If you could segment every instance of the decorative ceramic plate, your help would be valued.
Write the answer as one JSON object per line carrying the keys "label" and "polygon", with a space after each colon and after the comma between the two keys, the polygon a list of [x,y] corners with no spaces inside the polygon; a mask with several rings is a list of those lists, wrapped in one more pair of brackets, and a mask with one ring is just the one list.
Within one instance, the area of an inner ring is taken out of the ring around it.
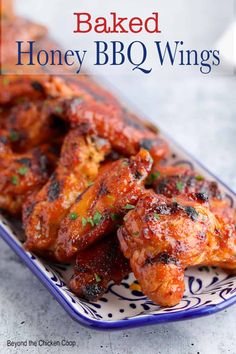
{"label": "decorative ceramic plate", "polygon": [[[0,233],[2,237],[9,245],[20,257],[48,289],[57,300],[74,319],[82,324],[101,329],[110,329],[127,328],[150,324],[155,324],[172,321],[182,320],[207,315],[219,311],[231,305],[236,302],[236,276],[230,275],[222,270],[215,267],[206,267],[190,268],[186,270],[185,277],[186,290],[182,301],[176,306],[169,308],[162,308],[156,305],[143,295],[137,282],[132,275],[123,280],[120,285],[110,284],[107,293],[96,303],[86,301],[75,296],[68,288],[66,284],[71,272],[71,266],[67,266],[49,263],[26,251],[23,246],[24,235],[22,234],[21,227],[0,215]],[[170,163],[174,165],[187,165],[194,169],[207,178],[216,180],[232,206],[236,206],[236,194],[232,191],[209,172],[199,163],[169,139],[169,138],[164,137],[170,144],[172,155]]]}

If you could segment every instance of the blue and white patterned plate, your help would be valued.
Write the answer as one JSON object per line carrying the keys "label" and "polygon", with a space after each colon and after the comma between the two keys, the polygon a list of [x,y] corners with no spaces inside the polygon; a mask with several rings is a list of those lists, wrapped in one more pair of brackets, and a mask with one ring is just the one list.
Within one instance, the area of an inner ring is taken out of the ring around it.
{"label": "blue and white patterned plate", "polygon": [[[82,324],[101,329],[110,329],[127,328],[150,324],[155,324],[172,321],[182,320],[207,315],[219,311],[231,305],[236,302],[236,276],[230,275],[220,269],[206,267],[190,268],[186,270],[185,280],[186,288],[184,297],[179,304],[171,308],[161,308],[153,303],[147,298],[142,293],[137,282],[132,275],[122,281],[119,286],[111,283],[107,292],[97,303],[88,302],[78,298],[69,290],[66,284],[71,272],[71,267],[49,263],[24,250],[22,243],[22,235],[19,227],[16,227],[0,215],[0,235],[28,266],[36,275],[68,313],[76,320]],[[169,141],[173,154],[170,162],[174,165],[186,164],[198,171],[199,173],[209,179],[217,180],[221,189],[226,195],[231,205],[235,207],[236,201],[236,194],[232,191],[209,172],[199,163],[185,152],[168,138],[164,137]]]}

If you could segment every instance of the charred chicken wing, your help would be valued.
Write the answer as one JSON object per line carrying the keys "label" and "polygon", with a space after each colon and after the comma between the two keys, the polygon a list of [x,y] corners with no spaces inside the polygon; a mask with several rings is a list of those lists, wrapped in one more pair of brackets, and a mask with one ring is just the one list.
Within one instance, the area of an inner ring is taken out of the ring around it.
{"label": "charred chicken wing", "polygon": [[109,235],[85,250],[78,253],[76,260],[76,264],[74,268],[74,274],[70,282],[70,287],[73,292],[79,296],[91,301],[98,300],[104,293],[107,289],[109,281],[113,281],[117,284],[119,284],[125,276],[129,274],[130,270],[129,263],[122,253],[119,244],[116,234],[112,235]]}
{"label": "charred chicken wing", "polygon": [[[69,208],[97,175],[100,162],[103,160],[106,153],[110,147],[104,140],[97,138],[83,136],[77,129],[69,132],[64,142],[60,159],[58,166],[55,171],[46,184],[38,193],[28,200],[24,206],[23,217],[26,235],[27,239],[26,243],[26,247],[30,250],[46,256],[53,257],[54,248],[58,233],[58,230],[62,219],[67,213]],[[70,220],[74,220],[75,214],[71,213],[69,216]]]}
{"label": "charred chicken wing", "polygon": [[117,151],[126,156],[130,156],[138,153],[141,147],[148,150],[156,163],[168,156],[169,152],[168,144],[149,126],[140,121],[137,117],[127,111],[120,106],[119,107],[112,105],[105,105],[101,102],[91,101],[85,102],[72,99],[72,100],[66,103],[67,107],[66,114],[72,125],[78,127],[88,133],[94,133],[107,139],[111,142],[111,144]]}
{"label": "charred chicken wing", "polygon": [[[110,163],[104,167],[95,180],[93,185],[88,188],[78,199],[71,208],[69,213],[61,223],[57,245],[57,258],[62,261],[68,261],[75,255],[77,251],[81,251],[103,236],[111,232],[117,228],[117,223],[119,224],[119,220],[129,208],[133,208],[136,203],[143,192],[143,184],[146,177],[151,168],[152,162],[150,155],[146,150],[141,150],[137,155],[128,159],[123,159]],[[71,219],[71,215],[76,216]]]}
{"label": "charred chicken wing", "polygon": [[173,200],[149,191],[147,195],[140,199],[135,209],[130,211],[124,218],[124,225],[117,231],[122,251],[130,261],[131,268],[139,282],[144,293],[152,300],[162,306],[173,306],[180,302],[184,292],[184,271],[186,267],[196,265],[205,265],[218,266],[230,269],[236,269],[236,243],[235,218],[231,218],[231,223],[225,223],[225,219],[212,213],[207,203],[198,203],[178,196]]}
{"label": "charred chicken wing", "polygon": [[32,149],[23,154],[13,153],[11,149],[7,143],[8,139],[8,135],[6,134],[0,133],[0,208],[4,209],[13,214],[18,214],[21,212],[22,204],[32,192],[39,189],[47,180],[51,172],[53,165],[52,161],[57,158],[49,151],[47,146]]}

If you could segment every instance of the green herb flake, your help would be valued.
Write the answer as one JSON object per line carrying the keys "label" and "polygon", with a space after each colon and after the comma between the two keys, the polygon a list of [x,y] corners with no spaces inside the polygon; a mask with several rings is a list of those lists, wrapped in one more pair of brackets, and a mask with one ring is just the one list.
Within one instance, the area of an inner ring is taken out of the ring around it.
{"label": "green herb flake", "polygon": [[182,192],[184,188],[184,183],[182,181],[178,181],[176,184],[176,188],[177,188],[179,192]]}
{"label": "green herb flake", "polygon": [[29,168],[25,166],[22,166],[24,167],[20,167],[18,170],[18,173],[23,176],[25,176],[29,170]]}
{"label": "green herb flake", "polygon": [[15,175],[11,177],[11,183],[14,185],[18,185],[19,184],[19,180],[18,176]]}
{"label": "green herb flake", "polygon": [[135,232],[133,234],[134,238],[135,237],[139,236],[139,231]]}
{"label": "green herb flake", "polygon": [[12,130],[10,133],[9,137],[12,142],[18,141],[20,137],[19,133],[15,131]]}
{"label": "green herb flake", "polygon": [[135,208],[135,206],[130,204],[126,204],[124,208],[124,209],[129,210],[131,210]]}
{"label": "green herb flake", "polygon": [[84,217],[82,217],[82,225],[84,228],[87,224],[87,219]]}
{"label": "green herb flake", "polygon": [[100,222],[102,218],[102,216],[97,210],[93,217],[93,221],[94,225],[98,225]]}
{"label": "green herb flake", "polygon": [[92,186],[94,183],[95,182],[89,181],[88,183],[88,187]]}
{"label": "green herb flake", "polygon": [[76,220],[78,217],[77,213],[74,212],[69,215],[70,220]]}
{"label": "green herb flake", "polygon": [[148,185],[152,185],[153,182],[159,178],[161,174],[159,173],[161,172],[157,171],[155,172],[150,174],[147,179],[147,183]]}
{"label": "green herb flake", "polygon": [[160,219],[160,215],[156,213],[154,213],[154,217],[157,221],[158,220]]}
{"label": "green herb flake", "polygon": [[102,279],[101,278],[98,274],[95,273],[94,276],[97,283],[100,282],[101,282]]}
{"label": "green herb flake", "polygon": [[196,175],[198,176],[195,176],[195,179],[198,181],[203,181],[204,179],[204,177],[200,175]]}

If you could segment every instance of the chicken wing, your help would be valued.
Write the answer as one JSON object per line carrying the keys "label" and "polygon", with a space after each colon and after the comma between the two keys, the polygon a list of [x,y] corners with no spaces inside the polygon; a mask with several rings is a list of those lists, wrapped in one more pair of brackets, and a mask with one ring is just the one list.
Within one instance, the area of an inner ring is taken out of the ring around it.
{"label": "chicken wing", "polygon": [[130,270],[129,262],[128,261],[121,252],[118,240],[116,234],[109,235],[95,244],[83,251],[79,252],[76,258],[76,264],[74,268],[74,274],[69,284],[72,291],[77,295],[91,301],[95,301],[102,297],[106,290],[110,281],[114,281],[118,285],[125,276],[129,274]]}
{"label": "chicken wing", "polygon": [[13,214],[19,214],[23,203],[32,192],[39,189],[47,180],[52,170],[54,161],[56,157],[53,152],[51,152],[48,146],[44,146],[27,151],[29,152],[23,154],[13,153],[7,142],[8,142],[8,136],[4,132],[0,132],[0,208],[4,209]]}
{"label": "chicken wing", "polygon": [[167,197],[173,197],[178,195],[182,195],[191,198],[205,201],[209,199],[215,199],[222,200],[222,194],[219,189],[217,183],[213,181],[209,181],[202,176],[198,174],[194,171],[187,167],[179,166],[159,166],[153,170],[149,178],[148,182],[151,182],[151,184],[156,193],[165,195]]}
{"label": "chicken wing", "polygon": [[[46,184],[39,192],[36,196],[26,202],[23,209],[23,220],[27,239],[25,246],[30,250],[42,255],[52,257],[54,256],[54,248],[58,233],[58,230],[62,219],[67,214],[68,210],[78,197],[80,193],[84,191],[97,175],[100,162],[104,160],[105,155],[110,148],[109,144],[103,140],[95,137],[89,137],[83,136],[77,129],[69,132],[65,139],[62,149],[60,160],[57,168]],[[74,220],[76,214],[70,213],[69,220]]]}
{"label": "chicken wing", "polygon": [[215,216],[206,203],[199,203],[178,196],[174,200],[150,191],[144,197],[140,199],[135,209],[130,211],[124,218],[124,224],[118,231],[118,236],[123,253],[130,261],[131,268],[139,282],[144,293],[152,300],[162,306],[173,306],[180,302],[184,292],[184,271],[186,267],[196,265],[204,265],[217,266],[230,269],[236,269],[236,242],[235,217],[231,219],[231,223],[225,223],[225,219],[219,215]]}
{"label": "chicken wing", "polygon": [[71,122],[72,126],[80,127],[84,131],[88,133],[94,133],[109,140],[111,144],[117,151],[126,156],[136,155],[141,148],[148,150],[156,163],[168,156],[169,152],[169,148],[167,142],[157,134],[157,132],[150,125],[146,125],[134,115],[128,112],[120,106],[109,105],[105,105],[101,102],[91,101],[86,102],[72,99],[71,101],[64,103],[67,105],[66,112],[67,119]]}
{"label": "chicken wing", "polygon": [[2,125],[9,133],[9,137],[13,150],[21,151],[23,152],[49,141],[58,140],[56,141],[62,140],[68,129],[64,121],[59,118],[58,111],[57,100],[50,99],[31,101],[27,99],[23,102],[15,105],[9,109],[4,111],[4,118],[1,119]]}
{"label": "chicken wing", "polygon": [[[63,261],[68,261],[75,255],[77,251],[81,251],[103,236],[111,232],[117,228],[117,222],[119,225],[119,220],[129,208],[133,208],[136,203],[143,192],[143,184],[146,177],[152,166],[152,161],[149,153],[145,150],[141,150],[137,155],[128,159],[122,159],[111,163],[104,167],[95,180],[93,185],[88,188],[78,199],[71,208],[69,213],[62,222],[60,227],[56,250],[58,260]],[[71,215],[77,216],[72,220]]]}

